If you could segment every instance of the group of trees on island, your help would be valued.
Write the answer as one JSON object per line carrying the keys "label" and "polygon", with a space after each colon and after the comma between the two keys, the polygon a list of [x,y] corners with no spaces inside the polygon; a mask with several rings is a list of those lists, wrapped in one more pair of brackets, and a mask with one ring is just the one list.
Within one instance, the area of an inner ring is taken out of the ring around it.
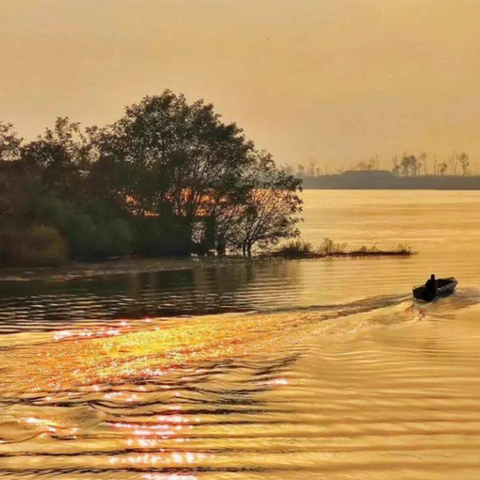
{"label": "group of trees on island", "polygon": [[[410,176],[429,175],[429,157],[426,152],[422,152],[419,156],[404,154],[400,160],[396,157],[393,158],[393,167],[392,172],[396,175]],[[470,159],[468,154],[464,152],[459,154],[455,153],[449,158],[438,162],[435,157],[432,163],[433,175],[438,176],[445,176],[445,174],[466,176],[470,174]]]}
{"label": "group of trees on island", "polygon": [[0,122],[0,264],[24,264],[57,262],[67,258],[88,260],[130,254],[158,256],[167,255],[204,254],[215,250],[219,255],[234,249],[248,256],[255,246],[265,247],[299,234],[296,225],[303,204],[298,195],[302,180],[276,167],[270,154],[257,150],[236,125],[224,123],[211,105],[200,101],[189,105],[184,96],[165,91],[162,95],[146,97],[139,103],[128,107],[120,120],[104,128],[92,127],[84,129],[67,118],[58,118],[54,127],[32,141],[26,142],[19,138],[11,124]]}

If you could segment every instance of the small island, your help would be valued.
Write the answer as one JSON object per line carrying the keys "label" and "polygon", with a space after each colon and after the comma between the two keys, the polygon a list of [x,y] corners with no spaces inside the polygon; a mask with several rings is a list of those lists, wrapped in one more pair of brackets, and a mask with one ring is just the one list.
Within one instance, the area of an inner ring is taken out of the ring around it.
{"label": "small island", "polygon": [[331,238],[325,238],[319,247],[314,247],[312,243],[297,238],[289,241],[270,253],[270,256],[288,259],[298,259],[307,258],[311,259],[341,257],[377,257],[384,256],[407,257],[413,255],[414,253],[411,247],[407,245],[401,244],[392,249],[380,249],[375,246],[364,246],[348,251],[346,243],[335,243]]}

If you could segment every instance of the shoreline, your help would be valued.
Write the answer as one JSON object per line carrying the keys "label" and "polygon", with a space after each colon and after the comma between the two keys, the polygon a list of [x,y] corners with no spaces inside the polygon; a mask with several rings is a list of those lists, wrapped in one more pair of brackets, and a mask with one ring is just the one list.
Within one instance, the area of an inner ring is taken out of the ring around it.
{"label": "shoreline", "polygon": [[91,262],[83,261],[73,261],[59,265],[45,266],[0,266],[0,282],[13,281],[25,281],[44,278],[70,278],[85,277],[101,275],[111,275],[133,273],[139,273],[164,270],[178,270],[189,269],[195,265],[205,267],[220,267],[232,264],[244,264],[273,261],[310,260],[341,258],[355,258],[408,257],[414,255],[414,252],[384,251],[363,251],[341,252],[327,254],[315,252],[291,252],[287,253],[275,251],[245,257],[241,255],[170,256],[154,257],[134,256],[116,257]]}
{"label": "shoreline", "polygon": [[289,259],[313,259],[336,258],[352,258],[375,257],[409,257],[415,254],[415,252],[406,250],[398,251],[394,250],[364,251],[359,250],[357,251],[328,253],[312,252],[273,252],[267,256],[278,258]]}

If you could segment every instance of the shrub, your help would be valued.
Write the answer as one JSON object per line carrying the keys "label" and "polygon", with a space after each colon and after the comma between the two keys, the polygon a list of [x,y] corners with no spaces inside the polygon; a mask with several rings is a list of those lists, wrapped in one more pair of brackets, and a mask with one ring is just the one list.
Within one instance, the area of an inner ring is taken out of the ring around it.
{"label": "shrub", "polygon": [[406,244],[400,244],[396,247],[395,251],[398,253],[403,254],[413,254],[412,247]]}
{"label": "shrub", "polygon": [[11,227],[3,229],[0,235],[0,264],[7,266],[13,265],[30,266],[51,266],[58,265],[64,262],[68,259],[68,251],[65,240],[55,228],[44,226],[35,226],[28,229],[15,227]]}
{"label": "shrub", "polygon": [[35,263],[41,265],[57,265],[66,261],[68,257],[68,251],[66,243],[64,239],[57,230],[52,227],[42,226],[36,226],[31,229],[30,236],[30,240],[32,244],[32,249]]}
{"label": "shrub", "polygon": [[299,238],[293,239],[287,242],[280,246],[277,252],[284,254],[311,254],[316,253],[312,243],[303,240]]}
{"label": "shrub", "polygon": [[347,243],[335,243],[332,239],[327,237],[323,239],[323,241],[318,250],[319,253],[327,255],[338,254],[344,253],[347,247]]}

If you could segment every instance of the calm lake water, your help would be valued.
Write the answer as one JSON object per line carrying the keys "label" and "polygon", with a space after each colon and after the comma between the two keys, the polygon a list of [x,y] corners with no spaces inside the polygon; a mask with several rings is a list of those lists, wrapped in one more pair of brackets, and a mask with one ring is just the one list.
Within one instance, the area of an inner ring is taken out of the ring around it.
{"label": "calm lake water", "polygon": [[[3,271],[0,276],[0,479],[126,480],[279,479],[373,480],[378,479],[480,479],[480,192],[354,191],[305,191],[303,238],[319,245],[326,235],[355,248],[363,244],[390,247],[406,242],[418,253],[410,258],[303,260],[137,260],[71,267],[52,271]],[[424,280],[432,273],[456,276],[460,283],[455,295],[431,305],[418,305],[411,300],[411,286]]]}

